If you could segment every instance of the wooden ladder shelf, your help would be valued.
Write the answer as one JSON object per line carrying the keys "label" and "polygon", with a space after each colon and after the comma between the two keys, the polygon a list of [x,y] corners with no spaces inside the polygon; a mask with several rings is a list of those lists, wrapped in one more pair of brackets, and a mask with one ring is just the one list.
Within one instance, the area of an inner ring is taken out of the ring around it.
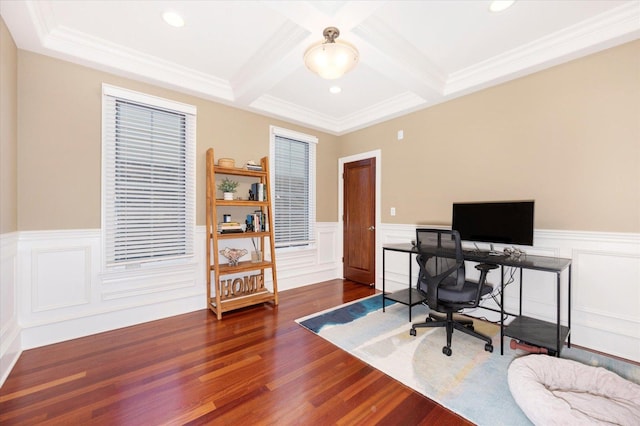
{"label": "wooden ladder shelf", "polygon": [[[224,312],[267,302],[278,305],[275,247],[273,232],[273,217],[271,203],[268,157],[261,158],[261,170],[257,171],[240,168],[215,166],[213,147],[206,152],[206,220],[207,246],[206,250],[207,264],[207,305],[220,321]],[[216,198],[216,177],[220,178],[229,176],[243,177],[264,187],[264,201],[252,200],[225,200]],[[261,229],[237,233],[219,233],[218,209],[223,208],[228,211],[246,212],[252,208],[265,219]],[[257,247],[262,254],[262,260],[241,260],[235,265],[231,265],[220,253],[220,241],[241,241],[253,238],[258,241]],[[270,271],[272,290],[268,290],[265,279],[269,275],[266,271]]]}

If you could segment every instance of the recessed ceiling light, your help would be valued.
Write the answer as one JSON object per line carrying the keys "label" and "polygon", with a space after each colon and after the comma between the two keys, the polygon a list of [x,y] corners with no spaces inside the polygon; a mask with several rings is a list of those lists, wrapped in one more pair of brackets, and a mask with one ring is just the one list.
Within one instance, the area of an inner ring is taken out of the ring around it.
{"label": "recessed ceiling light", "polygon": [[337,94],[341,92],[341,87],[337,86],[333,86],[329,88],[330,93],[335,94]]}
{"label": "recessed ceiling light", "polygon": [[165,11],[162,16],[164,20],[167,24],[172,26],[175,27],[183,27],[184,25],[184,21],[182,17],[177,13],[172,11]]}
{"label": "recessed ceiling light", "polygon": [[492,12],[499,12],[503,11],[512,6],[515,2],[515,0],[495,0],[490,3],[489,10]]}

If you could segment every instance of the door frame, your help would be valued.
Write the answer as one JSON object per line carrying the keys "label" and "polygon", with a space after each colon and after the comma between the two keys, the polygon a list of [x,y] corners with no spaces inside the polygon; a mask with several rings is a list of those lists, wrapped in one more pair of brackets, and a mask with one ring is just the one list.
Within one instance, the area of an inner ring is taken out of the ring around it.
{"label": "door frame", "polygon": [[343,179],[344,164],[365,159],[374,158],[376,163],[375,180],[376,201],[375,202],[375,284],[376,289],[382,288],[379,282],[382,252],[380,243],[381,193],[381,149],[366,152],[339,158],[338,177],[338,224],[339,234],[338,249],[340,254],[338,258],[343,259],[344,241],[343,223],[344,205],[344,177]]}

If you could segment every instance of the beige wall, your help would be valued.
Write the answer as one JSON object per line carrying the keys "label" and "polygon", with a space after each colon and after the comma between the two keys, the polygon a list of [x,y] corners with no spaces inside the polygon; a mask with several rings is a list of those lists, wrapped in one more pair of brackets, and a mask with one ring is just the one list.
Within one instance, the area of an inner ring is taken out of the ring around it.
{"label": "beige wall", "polygon": [[17,49],[12,37],[4,21],[0,16],[0,234],[17,231],[17,165],[16,161],[17,155]]}
{"label": "beige wall", "polygon": [[[451,206],[454,201],[536,199],[535,228],[622,232],[640,232],[640,40],[577,60],[467,96],[343,136],[340,141],[340,157],[377,149],[382,151],[382,223],[451,224]],[[397,132],[404,129],[404,140],[397,141]],[[389,216],[389,207],[396,207],[397,216]]]}
{"label": "beige wall", "polygon": [[337,200],[334,195],[337,184],[337,137],[213,102],[130,80],[63,61],[24,51],[18,51],[19,95],[18,125],[19,131],[18,168],[18,218],[20,230],[89,229],[101,227],[101,84],[106,83],[194,105],[198,108],[197,125],[197,224],[204,225],[205,152],[210,146],[215,149],[217,157],[232,157],[239,164],[268,155],[269,147],[269,126],[274,125],[314,135],[319,138],[317,153],[318,163],[317,220],[322,221],[336,221]]}
{"label": "beige wall", "polygon": [[[449,224],[453,201],[523,199],[536,199],[536,228],[640,233],[640,42],[633,42],[353,133],[337,137],[219,104],[28,52],[18,50],[18,230],[84,229],[100,227],[100,151],[101,86],[103,82],[196,105],[198,109],[197,184],[197,224],[204,224],[204,152],[214,146],[218,157],[233,157],[239,163],[268,154],[268,129],[271,124],[318,136],[318,221],[337,221],[337,158],[381,148],[383,223]],[[396,132],[404,129],[404,140],[396,141]],[[390,206],[398,209],[395,217],[388,216]]]}

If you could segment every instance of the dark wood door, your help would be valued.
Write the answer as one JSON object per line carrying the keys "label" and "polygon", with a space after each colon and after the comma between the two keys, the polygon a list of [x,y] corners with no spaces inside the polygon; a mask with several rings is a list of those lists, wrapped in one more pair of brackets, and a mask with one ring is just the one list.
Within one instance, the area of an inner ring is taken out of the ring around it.
{"label": "dark wood door", "polygon": [[344,186],[343,237],[344,268],[343,273],[344,278],[357,282],[375,286],[375,207],[376,201],[375,172],[376,168],[375,157],[344,164],[343,175]]}

